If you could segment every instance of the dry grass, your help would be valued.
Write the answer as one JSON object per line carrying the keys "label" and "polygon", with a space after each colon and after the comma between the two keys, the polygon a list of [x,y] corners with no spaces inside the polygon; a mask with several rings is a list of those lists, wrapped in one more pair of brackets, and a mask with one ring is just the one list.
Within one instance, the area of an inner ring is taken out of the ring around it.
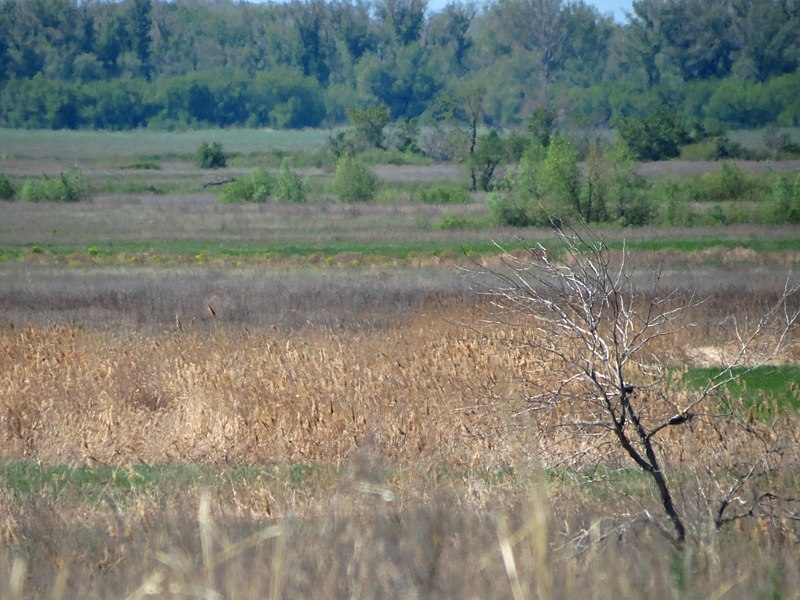
{"label": "dry grass", "polygon": [[[648,518],[660,511],[648,484],[617,451],[584,455],[583,469],[556,470],[553,465],[583,449],[536,415],[518,415],[527,380],[547,383],[547,369],[519,343],[528,335],[516,328],[482,327],[487,308],[456,289],[441,293],[396,281],[414,300],[402,306],[378,294],[372,301],[381,326],[302,326],[280,318],[267,326],[224,319],[224,306],[194,325],[188,315],[166,327],[159,316],[144,329],[111,320],[104,326],[5,324],[0,336],[0,460],[81,466],[101,480],[88,488],[45,486],[28,494],[5,486],[0,493],[0,574],[1,598],[173,598],[189,596],[212,598],[570,598],[796,598],[799,593],[800,530],[791,520],[744,519],[718,533],[707,530],[709,478],[701,467],[722,450],[748,456],[759,451],[731,429],[701,420],[663,440],[679,451],[668,465],[687,519],[696,524],[688,550],[677,553]],[[722,347],[729,336],[732,289],[739,316],[756,315],[775,292],[779,277],[758,287],[741,275],[738,285],[705,283],[712,298],[690,316],[699,326],[682,331],[658,350],[665,362],[683,365],[698,346]],[[121,487],[113,473],[125,472],[132,481],[140,464],[209,464],[211,479]],[[779,483],[797,492],[797,459],[787,457]],[[798,436],[797,415],[784,415],[776,435]],[[780,360],[800,362],[796,332]],[[251,478],[236,477],[234,465],[259,465]],[[334,313],[347,301],[343,292],[326,298]],[[30,296],[41,300],[61,282]],[[123,283],[104,279],[103,290]],[[298,278],[288,288],[301,291]]]}

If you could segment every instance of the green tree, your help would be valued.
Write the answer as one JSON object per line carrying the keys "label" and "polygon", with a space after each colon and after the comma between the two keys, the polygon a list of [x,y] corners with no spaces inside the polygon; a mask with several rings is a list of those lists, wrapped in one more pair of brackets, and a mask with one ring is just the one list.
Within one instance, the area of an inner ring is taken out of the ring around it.
{"label": "green tree", "polygon": [[489,191],[497,168],[502,164],[506,156],[504,142],[495,130],[491,130],[486,134],[479,136],[469,163],[473,191],[478,187],[484,191]]}
{"label": "green tree", "polygon": [[557,207],[555,216],[561,218],[575,217],[589,221],[592,215],[589,209],[585,214],[581,195],[582,183],[579,165],[580,155],[570,140],[562,135],[554,135],[547,149],[546,156],[541,169],[541,184],[544,195],[550,197],[552,206]]}
{"label": "green tree", "polygon": [[368,148],[382,148],[384,143],[384,132],[385,128],[389,122],[391,112],[388,107],[375,105],[359,108],[352,108],[347,110],[347,115],[351,125],[353,127],[356,139],[361,143]]}
{"label": "green tree", "polygon": [[536,107],[527,121],[527,131],[530,137],[541,146],[546,149],[549,145],[557,114],[556,110],[552,108],[542,107]]}
{"label": "green tree", "polygon": [[796,72],[800,63],[800,10],[795,3],[783,2],[776,2],[772,0],[739,0],[736,5],[739,18],[733,22],[733,31],[738,49],[733,71],[737,76],[755,80],[762,83],[775,76]]}
{"label": "green tree", "polygon": [[558,70],[562,68],[568,56],[568,40],[570,32],[566,22],[567,12],[562,0],[501,0],[490,8],[491,13],[496,24],[495,34],[500,41],[509,47],[517,49],[529,54],[531,58],[540,67],[540,78],[543,100],[548,101],[549,88]]}
{"label": "green tree", "polygon": [[407,46],[419,40],[425,23],[425,13],[427,6],[427,0],[378,0],[375,6],[375,11],[392,43]]}
{"label": "green tree", "polygon": [[149,81],[152,74],[151,55],[152,37],[151,33],[152,23],[152,0],[133,0],[130,8],[128,20],[129,24],[129,34],[132,48],[139,62],[140,73],[143,78]]}

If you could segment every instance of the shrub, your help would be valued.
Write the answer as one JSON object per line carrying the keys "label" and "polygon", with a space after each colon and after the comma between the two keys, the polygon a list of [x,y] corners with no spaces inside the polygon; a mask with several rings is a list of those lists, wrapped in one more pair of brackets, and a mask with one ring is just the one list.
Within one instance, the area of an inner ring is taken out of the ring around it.
{"label": "shrub", "polygon": [[500,225],[516,227],[524,227],[548,225],[552,223],[561,221],[561,216],[552,211],[548,210],[525,197],[510,191],[491,191],[487,196],[487,201],[493,221]]}
{"label": "shrub", "polygon": [[659,211],[661,222],[666,225],[677,226],[689,226],[695,223],[696,216],[688,200],[686,191],[676,179],[666,178],[655,182],[651,190],[650,197],[654,210]]}
{"label": "shrub", "polygon": [[420,200],[425,203],[436,204],[464,204],[470,202],[470,195],[463,187],[453,184],[438,183],[422,189],[420,192]]}
{"label": "shrub", "polygon": [[305,187],[303,182],[297,174],[290,170],[287,164],[283,163],[275,182],[274,191],[276,199],[280,202],[301,203],[306,201]]}
{"label": "shrub", "polygon": [[672,158],[679,156],[681,146],[694,142],[700,141],[705,137],[705,133],[699,125],[685,122],[674,110],[663,108],[641,117],[637,116],[627,117],[615,116],[611,121],[619,134],[635,157],[640,160],[654,161]]}
{"label": "shrub", "polygon": [[196,163],[198,167],[206,169],[226,167],[227,162],[227,158],[220,143],[216,142],[210,144],[203,142],[198,149],[196,153]]}
{"label": "shrub", "polygon": [[15,193],[15,189],[6,175],[0,172],[0,199],[5,200],[10,200],[14,198]]}
{"label": "shrub", "polygon": [[485,225],[477,218],[462,214],[463,215],[446,215],[442,217],[439,226],[441,230],[449,231],[472,230],[477,230],[482,228]]}
{"label": "shrub", "polygon": [[254,202],[261,203],[266,202],[270,195],[272,194],[275,187],[275,183],[272,175],[265,171],[260,170],[253,173],[247,178],[236,180],[225,186],[218,197],[218,203],[231,203]]}
{"label": "shrub", "polygon": [[21,200],[36,202],[42,201],[63,202],[77,202],[90,197],[88,182],[84,174],[74,166],[68,172],[59,174],[56,178],[45,176],[37,180],[29,180],[24,183],[20,191]]}
{"label": "shrub", "polygon": [[343,156],[338,160],[335,174],[333,180],[333,190],[339,199],[346,202],[363,202],[373,200],[377,191],[379,180],[368,167],[356,158],[348,156]]}
{"label": "shrub", "polygon": [[724,162],[718,171],[705,174],[698,179],[692,180],[691,193],[694,200],[701,202],[707,201],[712,202],[717,202],[733,200],[743,200],[749,198],[755,188],[755,182],[744,174],[737,166]]}
{"label": "shrub", "polygon": [[800,175],[797,176],[793,185],[789,177],[782,175],[774,181],[771,194],[772,198],[774,218],[775,222],[796,224],[800,223]]}

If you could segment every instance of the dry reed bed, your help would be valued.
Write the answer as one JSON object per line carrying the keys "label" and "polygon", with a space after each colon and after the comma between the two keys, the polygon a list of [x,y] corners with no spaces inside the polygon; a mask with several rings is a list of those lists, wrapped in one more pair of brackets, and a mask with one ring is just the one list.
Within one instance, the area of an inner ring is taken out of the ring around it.
{"label": "dry reed bed", "polygon": [[[529,462],[542,445],[553,446],[553,438],[541,439],[550,424],[539,417],[514,417],[530,380],[541,386],[557,386],[547,362],[524,346],[530,331],[514,326],[482,326],[486,309],[460,301],[431,302],[406,321],[378,330],[310,327],[302,330],[217,328],[206,332],[177,331],[159,336],[86,331],[72,326],[5,326],[0,337],[0,427],[2,458],[64,463],[125,464],[131,462],[190,461],[204,463],[266,464],[299,462],[344,463],[366,442],[393,463],[491,467]],[[699,311],[697,319],[715,324],[684,330],[657,349],[664,364],[684,364],[697,348],[722,348],[731,327]],[[792,340],[780,360],[797,362],[800,346]]]}
{"label": "dry reed bed", "polygon": [[[302,329],[219,327],[207,331],[175,330],[158,335],[86,330],[71,326],[5,326],[0,335],[0,459],[97,465],[168,461],[259,464],[318,463],[335,466],[337,473],[295,484],[263,472],[255,482],[218,481],[204,490],[108,492],[91,506],[74,494],[49,491],[20,505],[8,492],[0,493],[4,545],[0,550],[0,597],[218,597],[555,598],[795,597],[800,587],[796,566],[800,549],[795,533],[762,520],[746,520],[718,535],[703,535],[681,557],[642,516],[660,509],[647,495],[648,484],[597,483],[589,494],[566,481],[546,486],[535,470],[518,469],[510,479],[481,475],[481,469],[536,464],[544,449],[553,461],[576,452],[576,441],[560,434],[535,418],[515,417],[528,378],[547,383],[548,374],[537,356],[516,342],[526,342],[526,330],[506,326],[482,327],[486,307],[442,297],[425,305],[403,322],[379,329],[309,327]],[[728,306],[721,297],[691,315],[702,326],[684,331],[658,349],[664,361],[680,365],[697,345],[721,347],[732,332],[720,313]],[[753,453],[746,443],[700,420],[663,439],[684,449],[673,467],[701,464],[719,450]],[[686,510],[708,510],[701,488],[688,481],[678,486]],[[602,451],[604,464],[628,464],[618,453]],[[800,354],[794,338],[781,360],[798,361]],[[764,301],[753,296],[742,309],[755,315]],[[636,562],[620,564],[620,556],[637,556]]]}

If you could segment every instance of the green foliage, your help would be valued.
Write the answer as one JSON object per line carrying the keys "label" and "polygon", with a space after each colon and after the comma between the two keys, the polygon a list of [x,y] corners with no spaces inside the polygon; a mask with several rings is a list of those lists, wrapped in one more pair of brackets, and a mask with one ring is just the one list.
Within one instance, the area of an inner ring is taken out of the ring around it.
{"label": "green foliage", "polygon": [[615,218],[622,226],[640,226],[652,223],[658,214],[647,191],[647,180],[637,172],[636,165],[625,144],[618,143],[607,153],[611,163],[611,172],[608,187],[608,201],[609,215]]}
{"label": "green foliage", "polygon": [[385,106],[371,106],[362,108],[352,108],[347,111],[348,120],[354,129],[356,138],[365,148],[382,148],[384,143],[384,130],[390,119],[391,112],[389,108]]}
{"label": "green foliage", "polygon": [[288,164],[284,162],[281,167],[275,181],[274,193],[276,200],[280,202],[297,203],[302,203],[306,201],[306,192],[304,183],[298,175],[289,168]]}
{"label": "green foliage", "polygon": [[527,121],[527,131],[532,139],[545,148],[549,146],[557,115],[557,111],[552,108],[537,107]]}
{"label": "green foliage", "polygon": [[520,160],[514,181],[513,186],[519,194],[537,200],[541,200],[544,194],[540,179],[544,161],[547,155],[547,149],[536,140],[532,140],[528,145]]}
{"label": "green foliage", "polygon": [[16,191],[15,188],[6,175],[0,172],[0,199],[5,200],[12,200],[14,197]]}
{"label": "green foliage", "polygon": [[238,179],[226,185],[221,192],[218,198],[218,202],[223,204],[249,202],[263,203],[267,201],[275,189],[276,184],[275,180],[271,174],[263,170],[259,170],[252,173],[248,178]]}
{"label": "green foliage", "polygon": [[719,85],[709,100],[706,109],[706,116],[713,122],[722,122],[731,127],[760,127],[769,123],[775,122],[782,109],[781,103],[771,94],[766,86],[760,83],[733,79],[728,79]]}
{"label": "green foliage", "polygon": [[478,137],[476,143],[474,151],[470,157],[469,163],[473,187],[473,191],[480,189],[484,191],[490,190],[496,169],[506,158],[505,146],[503,141],[494,129]]}
{"label": "green foliage", "polygon": [[25,181],[19,193],[20,198],[25,201],[38,202],[42,201],[61,202],[76,202],[88,199],[90,195],[88,180],[85,176],[77,167],[73,167],[68,172],[60,174],[56,177],[43,176],[41,179]]}
{"label": "green foliage", "polygon": [[369,168],[361,161],[354,157],[348,156],[343,156],[338,161],[332,184],[334,192],[341,201],[348,202],[364,202],[373,200],[379,185],[379,180]]}
{"label": "green foliage", "polygon": [[693,199],[700,201],[717,202],[735,200],[749,200],[751,194],[756,188],[755,182],[747,176],[736,166],[730,163],[723,163],[718,171],[705,174],[699,179],[695,180],[698,185],[693,194]]}
{"label": "green foliage", "polygon": [[563,214],[559,212],[559,207],[549,203],[547,198],[539,199],[530,196],[513,189],[509,184],[505,184],[490,192],[486,198],[492,220],[499,225],[517,227],[544,226],[557,226],[563,222]]}
{"label": "green foliage", "polygon": [[783,223],[800,224],[800,175],[796,176],[793,185],[788,176],[782,175],[776,178],[773,184],[771,195],[773,208],[774,220],[779,223]]}
{"label": "green foliage", "polygon": [[467,204],[470,200],[470,194],[462,187],[454,184],[436,183],[421,189],[419,195],[420,201],[431,204]]}
{"label": "green foliage", "polygon": [[196,152],[196,163],[198,167],[205,169],[224,168],[227,163],[227,158],[221,144],[217,142],[208,143],[204,141]]}
{"label": "green foliage", "polygon": [[655,161],[673,158],[679,156],[681,146],[701,140],[705,134],[701,128],[689,124],[673,110],[660,108],[643,116],[624,117],[617,115],[612,119],[612,123],[632,153],[634,157],[640,160]]}
{"label": "green foliage", "polygon": [[503,226],[522,227],[527,227],[536,224],[536,221],[532,214],[531,203],[517,195],[505,190],[501,191],[494,191],[487,195],[486,201],[489,207],[492,218],[496,223]]}
{"label": "green foliage", "polygon": [[[633,7],[631,23],[618,24],[586,3],[504,1],[477,12],[472,4],[451,3],[440,10],[426,10],[424,0],[375,4],[337,2],[232,4],[223,10],[212,3],[177,4],[139,0],[117,3],[80,3],[21,0],[5,3],[0,20],[0,121],[9,127],[130,129],[142,127],[179,128],[202,126],[304,128],[345,122],[348,108],[380,104],[394,121],[409,122],[423,115],[439,122],[446,97],[456,100],[447,119],[470,127],[473,136],[485,121],[496,127],[530,125],[530,134],[545,146],[555,119],[571,126],[606,126],[612,114],[641,115],[641,107],[670,105],[685,118],[746,128],[768,123],[800,126],[798,11],[784,2],[752,0],[732,10],[724,1],[690,2],[642,0]],[[413,137],[402,134],[395,145],[404,151],[414,151]],[[509,155],[517,162],[525,149],[515,142]],[[381,135],[367,134],[367,145],[384,145]]]}
{"label": "green foliage", "polygon": [[399,120],[393,133],[393,142],[394,148],[402,153],[421,154],[422,152],[418,144],[419,139],[420,129],[417,119],[406,119],[404,118]]}
{"label": "green foliage", "polygon": [[582,219],[586,222],[599,222],[607,220],[607,212],[608,192],[610,175],[608,165],[604,159],[601,148],[596,143],[589,148],[589,155],[587,159],[585,172],[582,177],[582,188],[580,194],[580,209]]}
{"label": "green foliage", "polygon": [[485,227],[485,223],[481,219],[464,214],[453,214],[443,216],[439,226],[441,230],[448,231],[457,231],[478,230]]}
{"label": "green foliage", "polygon": [[557,135],[552,138],[542,165],[540,180],[543,194],[550,197],[557,209],[556,216],[561,217],[585,218],[584,209],[588,208],[581,197],[582,185],[579,163],[580,157],[576,149],[570,140],[562,135]]}

